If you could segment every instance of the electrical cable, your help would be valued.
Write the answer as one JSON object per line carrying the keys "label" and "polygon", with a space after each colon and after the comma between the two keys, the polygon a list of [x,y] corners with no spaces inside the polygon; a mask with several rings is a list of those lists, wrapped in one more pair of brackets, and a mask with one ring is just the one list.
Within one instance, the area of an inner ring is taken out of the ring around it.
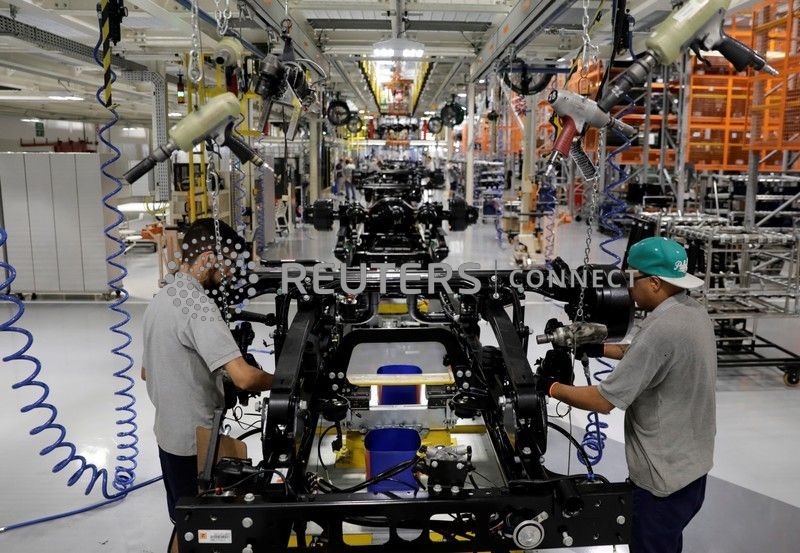
{"label": "electrical cable", "polygon": [[346,488],[340,488],[336,486],[331,482],[317,477],[317,484],[322,484],[331,489],[322,491],[328,492],[333,491],[339,493],[354,493],[371,485],[382,481],[392,477],[419,463],[421,459],[416,456],[384,471],[373,477],[353,486]]}
{"label": "electrical cable", "polygon": [[277,475],[280,479],[288,496],[293,491],[285,476],[279,471],[271,469],[259,469],[259,470],[248,475],[230,485],[220,488],[212,488],[204,491],[198,494],[199,497],[215,494],[231,490],[239,486],[245,482],[251,479],[264,474],[268,474]]}
{"label": "electrical cable", "polygon": [[328,467],[324,462],[322,458],[321,448],[323,440],[329,431],[336,428],[337,424],[332,424],[323,431],[318,441],[317,450],[318,458],[319,462],[326,474],[326,477],[328,474]]}
{"label": "electrical cable", "polygon": [[577,441],[577,439],[570,433],[554,423],[548,421],[546,425],[560,433],[570,441],[577,449],[583,461],[587,468],[587,477],[591,482],[596,478],[592,467],[593,463],[590,462],[590,459],[585,450],[583,445]]}
{"label": "electrical cable", "polygon": [[[108,306],[110,310],[120,315],[121,319],[110,327],[111,332],[124,338],[122,343],[112,349],[112,353],[125,361],[123,368],[113,373],[124,383],[113,395],[124,400],[122,405],[114,408],[122,416],[114,423],[123,429],[116,433],[121,442],[117,444],[118,456],[111,485],[115,492],[109,490],[109,475],[107,469],[99,468],[77,452],[77,447],[67,439],[67,429],[56,421],[59,410],[47,400],[51,390],[46,383],[37,379],[42,369],[41,360],[27,353],[33,344],[33,335],[25,328],[14,326],[25,313],[24,302],[8,294],[0,294],[0,300],[13,303],[17,310],[11,317],[0,325],[0,331],[23,335],[26,343],[15,352],[3,357],[3,361],[25,361],[33,364],[33,370],[28,376],[12,385],[14,390],[26,387],[38,388],[41,392],[38,398],[20,409],[22,414],[41,409],[48,413],[46,421],[30,430],[29,434],[35,436],[47,430],[54,430],[58,433],[54,441],[40,450],[39,454],[44,456],[58,449],[67,449],[67,455],[53,466],[52,473],[58,473],[77,461],[78,467],[67,481],[67,486],[73,486],[89,471],[90,477],[84,493],[89,496],[97,482],[101,480],[101,492],[106,501],[68,512],[9,525],[0,529],[3,532],[85,512],[122,499],[131,491],[158,481],[161,476],[134,486],[138,442],[135,405],[135,397],[130,393],[136,382],[128,373],[133,366],[133,358],[125,351],[132,341],[132,336],[122,328],[132,319],[123,306],[129,295],[120,283],[127,275],[126,268],[114,260],[124,253],[125,243],[112,233],[124,220],[124,214],[109,202],[123,189],[121,181],[109,173],[107,168],[120,158],[120,150],[106,137],[110,130],[118,121],[119,117],[112,102],[111,87],[117,76],[111,67],[110,40],[107,32],[103,31],[107,17],[106,1],[102,1],[99,20],[100,33],[93,51],[94,60],[104,69],[104,82],[96,92],[96,100],[111,113],[111,119],[98,130],[98,139],[115,154],[101,165],[101,173],[115,184],[114,189],[102,198],[103,205],[117,215],[116,220],[104,229],[104,235],[118,245],[117,251],[108,255],[106,261],[108,265],[117,269],[119,274],[109,280],[108,285],[119,297]],[[0,284],[0,290],[9,290],[16,277],[16,268],[0,259],[0,266],[5,270],[6,280]],[[6,243],[8,236],[4,228],[0,227],[0,248]],[[99,57],[102,45],[104,58]]]}

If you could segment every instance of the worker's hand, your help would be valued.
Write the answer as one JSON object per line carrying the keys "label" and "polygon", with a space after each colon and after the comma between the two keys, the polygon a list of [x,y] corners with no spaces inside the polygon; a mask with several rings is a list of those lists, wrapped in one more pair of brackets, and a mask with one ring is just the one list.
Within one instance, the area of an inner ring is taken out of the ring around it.
{"label": "worker's hand", "polygon": [[597,358],[606,356],[604,353],[605,345],[602,343],[598,344],[583,344],[577,347],[575,351],[575,359],[582,359],[584,354],[590,358]]}
{"label": "worker's hand", "polygon": [[537,389],[540,393],[549,394],[550,388],[554,382],[559,382],[563,384],[572,384],[574,380],[574,374],[571,356],[563,349],[554,349],[547,352],[543,360],[539,365],[537,372]]}

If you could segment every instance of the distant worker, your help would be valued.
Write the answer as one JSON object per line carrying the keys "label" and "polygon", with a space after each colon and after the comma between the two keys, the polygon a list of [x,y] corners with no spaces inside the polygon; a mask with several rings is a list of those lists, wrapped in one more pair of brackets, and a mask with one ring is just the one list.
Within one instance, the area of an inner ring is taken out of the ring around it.
{"label": "distant worker", "polygon": [[348,158],[345,163],[343,171],[344,171],[345,191],[347,201],[351,201],[355,202],[357,194],[353,179],[356,166],[351,159]]}
{"label": "distant worker", "polygon": [[451,191],[455,194],[459,194],[461,186],[460,185],[460,174],[459,170],[456,165],[452,163],[448,165],[448,174],[450,183],[450,187]]}
{"label": "distant worker", "polygon": [[344,165],[343,160],[339,159],[336,164],[334,170],[334,179],[332,187],[332,192],[334,196],[337,196],[338,194],[343,193],[344,187]]}
{"label": "distant worker", "polygon": [[615,407],[625,410],[625,449],[630,478],[633,485],[631,553],[678,553],[682,551],[684,529],[699,511],[704,501],[707,475],[712,468],[716,425],[715,389],[717,366],[716,343],[713,324],[704,307],[686,294],[686,290],[701,286],[703,281],[687,272],[688,261],[685,249],[675,241],[653,236],[637,243],[630,248],[628,264],[635,271],[629,293],[638,306],[649,313],[630,345],[600,344],[585,346],[575,354],[621,359],[615,369],[597,386],[571,386],[551,374],[540,379],[540,390],[557,400],[580,409],[608,413]]}

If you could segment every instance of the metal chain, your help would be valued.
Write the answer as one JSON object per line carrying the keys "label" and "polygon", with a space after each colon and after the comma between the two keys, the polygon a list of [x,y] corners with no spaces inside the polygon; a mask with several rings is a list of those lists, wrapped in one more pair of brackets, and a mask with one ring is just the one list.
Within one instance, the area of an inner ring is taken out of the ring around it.
{"label": "metal chain", "polygon": [[592,58],[596,59],[599,53],[599,47],[593,43],[589,34],[590,25],[589,8],[590,3],[589,0],[582,0],[583,15],[582,18],[583,44],[582,61],[585,66],[591,49],[592,53]]}
{"label": "metal chain", "polygon": [[[596,200],[599,192],[598,187],[599,173],[584,182],[584,190],[587,191],[587,185],[591,184],[591,193],[589,213],[587,219],[583,266],[584,278],[587,282],[580,289],[578,307],[576,313],[576,320],[583,322],[585,318],[584,308],[586,289],[588,285],[588,267],[589,263],[593,229],[596,209]],[[582,18],[583,44],[579,86],[579,93],[588,94],[588,59],[590,48],[595,52],[592,58],[596,59],[598,49],[592,42],[589,33],[590,20],[589,15],[589,0],[582,0],[583,14]],[[605,132],[601,129],[599,141],[605,140]]]}
{"label": "metal chain", "polygon": [[583,40],[582,59],[582,64],[585,66],[587,62],[588,51],[591,40],[588,32],[590,20],[589,19],[589,0],[583,0],[582,3],[583,12],[582,21]]}
{"label": "metal chain", "polygon": [[[586,189],[586,185],[591,183],[591,196],[587,221],[584,254],[584,267],[588,267],[589,263],[594,223],[597,209],[597,200],[599,193],[598,182],[599,184],[599,173],[584,183],[584,189]],[[576,320],[583,322],[585,318],[584,307],[586,289],[588,285],[588,275],[583,275],[586,280],[586,285],[582,286],[579,293],[579,301],[576,316]],[[598,139],[598,151],[602,151],[606,136],[605,129],[601,129]],[[604,170],[604,166],[600,165],[599,171]]]}
{"label": "metal chain", "polygon": [[201,61],[202,47],[201,35],[199,25],[199,15],[198,0],[191,0],[191,18],[192,36],[191,34],[192,48],[190,51],[190,55],[188,73],[190,79],[196,86],[203,78],[203,65]]}
{"label": "metal chain", "polygon": [[222,6],[221,8],[222,0],[214,0],[215,8],[215,18],[217,26],[217,31],[220,36],[225,36],[228,30],[229,21],[231,17],[230,0],[224,0],[224,9]]}
{"label": "metal chain", "polygon": [[582,0],[583,13],[582,20],[582,38],[583,42],[580,75],[578,87],[580,94],[584,95],[589,93],[588,73],[589,71],[589,53],[591,50],[591,62],[596,64],[599,52],[599,47],[592,42],[589,32],[590,27],[589,6],[589,0]]}
{"label": "metal chain", "polygon": [[224,319],[227,323],[228,317],[227,307],[228,303],[228,296],[225,260],[220,229],[219,199],[220,177],[216,171],[214,159],[214,150],[210,154],[207,166],[207,189],[211,192],[212,206],[212,216],[214,225],[215,239],[215,254],[217,267],[221,275],[221,279],[219,287],[222,299],[222,307],[221,312]]}

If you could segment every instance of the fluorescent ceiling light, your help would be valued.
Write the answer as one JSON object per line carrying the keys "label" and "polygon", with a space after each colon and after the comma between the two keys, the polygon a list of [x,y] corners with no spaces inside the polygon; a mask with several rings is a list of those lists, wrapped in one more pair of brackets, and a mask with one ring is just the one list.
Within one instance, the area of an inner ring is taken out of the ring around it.
{"label": "fluorescent ceiling light", "polygon": [[166,203],[155,203],[149,204],[141,202],[130,202],[128,203],[124,203],[118,206],[119,211],[130,213],[134,212],[159,211],[165,209],[169,205]]}
{"label": "fluorescent ceiling light", "polygon": [[44,101],[48,100],[48,96],[34,96],[12,95],[0,95],[0,101]]}
{"label": "fluorescent ceiling light", "polygon": [[424,115],[434,115],[437,113],[434,111],[426,111],[425,110]]}
{"label": "fluorescent ceiling light", "polygon": [[410,59],[417,58],[421,58],[424,54],[424,44],[406,38],[398,37],[374,43],[373,48],[373,55],[378,58],[393,58],[397,56]]}
{"label": "fluorescent ceiling light", "polygon": [[457,97],[463,98],[467,97],[467,94],[465,93],[458,93]]}
{"label": "fluorescent ceiling light", "polygon": [[52,96],[48,96],[48,99],[56,101],[82,101],[85,99],[84,98],[77,96],[68,96],[50,95]]}
{"label": "fluorescent ceiling light", "polygon": [[484,84],[486,82],[485,79],[481,79],[477,82],[479,82],[479,84]]}
{"label": "fluorescent ceiling light", "polygon": [[183,115],[182,113],[176,112],[170,112],[169,114],[168,112],[168,117],[182,117]]}
{"label": "fluorescent ceiling light", "polygon": [[19,121],[25,122],[36,123],[44,122],[43,121],[37,118],[24,118]]}

